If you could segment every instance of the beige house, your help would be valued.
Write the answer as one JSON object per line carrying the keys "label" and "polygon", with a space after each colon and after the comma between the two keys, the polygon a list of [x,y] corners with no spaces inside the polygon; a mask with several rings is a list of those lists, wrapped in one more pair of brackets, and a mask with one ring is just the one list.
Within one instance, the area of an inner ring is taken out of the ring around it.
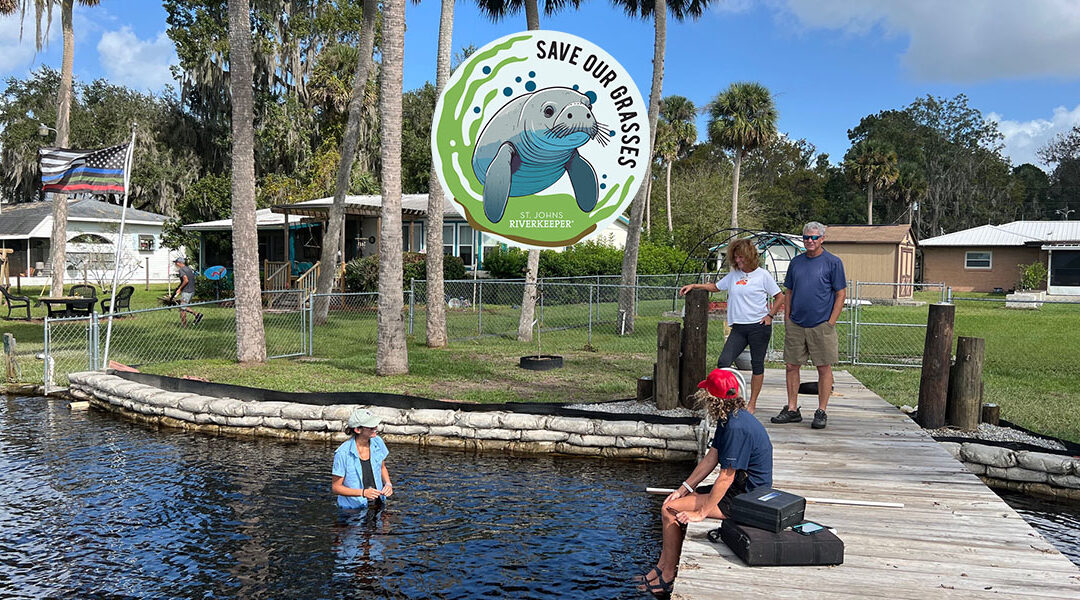
{"label": "beige house", "polygon": [[[856,282],[911,284],[914,282],[916,244],[909,225],[828,225],[826,230],[825,249],[843,260],[847,282],[853,287]],[[875,285],[860,287],[859,298],[903,299],[912,297],[913,285]]]}
{"label": "beige house", "polygon": [[923,276],[925,281],[944,281],[956,291],[989,292],[1014,289],[1019,280],[1021,267],[1036,262],[1044,263],[1048,270],[1047,291],[1053,294],[1080,295],[1080,221],[1016,221],[1000,225],[985,225],[924,240],[920,244],[923,254]]}

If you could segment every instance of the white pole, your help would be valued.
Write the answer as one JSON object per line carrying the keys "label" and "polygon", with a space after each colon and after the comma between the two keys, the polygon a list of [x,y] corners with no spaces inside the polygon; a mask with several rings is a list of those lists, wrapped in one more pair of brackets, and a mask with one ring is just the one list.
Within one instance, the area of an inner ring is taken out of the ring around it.
{"label": "white pole", "polygon": [[124,195],[121,220],[118,237],[116,244],[116,253],[114,263],[114,273],[110,298],[110,305],[108,318],[106,339],[102,366],[107,370],[109,363],[109,357],[113,316],[115,312],[115,303],[120,265],[120,260],[123,248],[124,230],[129,199],[129,186],[133,157],[133,153],[137,123],[133,123],[131,137],[125,161],[124,176]]}

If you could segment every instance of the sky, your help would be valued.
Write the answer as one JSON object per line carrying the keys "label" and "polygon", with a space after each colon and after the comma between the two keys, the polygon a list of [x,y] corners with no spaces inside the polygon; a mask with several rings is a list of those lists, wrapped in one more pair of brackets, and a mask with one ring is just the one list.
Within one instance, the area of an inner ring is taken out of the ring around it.
{"label": "sky", "polygon": [[[773,91],[779,114],[778,129],[792,139],[806,139],[838,164],[850,145],[846,132],[864,117],[887,109],[901,109],[925,94],[948,97],[966,93],[970,105],[997,122],[1004,138],[1004,152],[1014,165],[1030,162],[1046,169],[1035,152],[1049,140],[1080,122],[1080,2],[1069,0],[728,0],[714,3],[699,20],[669,21],[663,95],[682,94],[701,108],[734,81],[758,81]],[[166,33],[165,11],[154,0],[104,0],[95,8],[76,8],[75,75],[85,82],[99,77],[144,91],[156,91],[172,81],[169,67],[177,62],[174,48]],[[628,18],[608,2],[583,0],[581,9],[549,17],[541,15],[541,28],[569,32],[601,46],[624,66],[647,98],[652,76],[653,30],[651,22]],[[434,78],[440,4],[432,0],[406,6],[405,90],[414,89]],[[18,16],[0,18],[0,78],[21,77],[43,64],[59,69],[61,49],[58,14],[46,50],[34,52],[32,19],[26,22],[21,42]],[[503,35],[526,29],[523,13],[494,24],[479,14],[473,2],[460,2],[455,6],[454,51],[472,45],[479,47]],[[698,118],[699,138],[705,138],[706,117]]]}

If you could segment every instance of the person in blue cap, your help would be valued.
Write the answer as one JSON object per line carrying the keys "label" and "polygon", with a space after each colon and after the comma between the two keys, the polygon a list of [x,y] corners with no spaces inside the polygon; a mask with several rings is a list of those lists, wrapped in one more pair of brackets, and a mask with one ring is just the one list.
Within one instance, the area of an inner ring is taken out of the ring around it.
{"label": "person in blue cap", "polygon": [[379,418],[368,410],[359,408],[352,411],[347,423],[347,431],[352,436],[335,450],[332,473],[332,490],[337,496],[337,504],[341,509],[366,509],[372,502],[380,501],[393,495],[393,489],[386,463],[389,452],[385,443],[378,435]]}
{"label": "person in blue cap", "polygon": [[[676,574],[687,523],[700,521],[706,518],[725,519],[730,513],[731,501],[735,496],[758,487],[772,485],[772,446],[765,428],[746,408],[746,403],[740,392],[738,380],[730,371],[715,368],[698,386],[705,391],[697,393],[708,412],[718,423],[710,448],[687,479],[665,499],[661,510],[662,526],[662,551],[657,563],[643,578],[645,589],[658,597],[670,594]],[[698,487],[719,465],[720,471],[713,485]]]}

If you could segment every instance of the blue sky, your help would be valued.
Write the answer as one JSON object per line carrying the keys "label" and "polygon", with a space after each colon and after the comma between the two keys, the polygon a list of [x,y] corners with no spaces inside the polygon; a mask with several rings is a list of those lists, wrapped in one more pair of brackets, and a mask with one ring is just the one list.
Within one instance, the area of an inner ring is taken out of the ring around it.
{"label": "blue sky", "polygon": [[[847,131],[865,116],[881,110],[904,107],[918,96],[968,94],[970,104],[998,122],[1005,137],[1005,150],[1015,164],[1038,161],[1034,151],[1046,141],[1080,122],[1080,3],[1071,0],[1031,0],[1021,3],[999,0],[728,0],[710,9],[699,21],[669,22],[663,95],[680,94],[702,106],[733,81],[759,81],[774,93],[779,111],[779,129],[793,138],[805,138],[837,163],[848,148]],[[154,91],[170,81],[168,66],[176,61],[172,43],[165,35],[165,12],[154,0],[103,0],[98,8],[76,10],[76,75],[83,80],[99,77],[140,89]],[[603,47],[627,68],[646,97],[651,83],[653,36],[652,23],[629,19],[605,2],[585,2],[580,10],[540,19],[542,28],[560,30],[584,37]],[[407,6],[405,88],[412,89],[433,78],[440,6],[433,0]],[[58,17],[48,50],[34,54],[32,22],[19,42],[17,17],[0,18],[0,76],[23,76],[41,63],[59,68],[60,48]],[[523,14],[495,24],[482,17],[471,2],[457,3],[453,47],[476,46],[524,28]],[[705,117],[700,118],[699,131],[704,135]]]}

